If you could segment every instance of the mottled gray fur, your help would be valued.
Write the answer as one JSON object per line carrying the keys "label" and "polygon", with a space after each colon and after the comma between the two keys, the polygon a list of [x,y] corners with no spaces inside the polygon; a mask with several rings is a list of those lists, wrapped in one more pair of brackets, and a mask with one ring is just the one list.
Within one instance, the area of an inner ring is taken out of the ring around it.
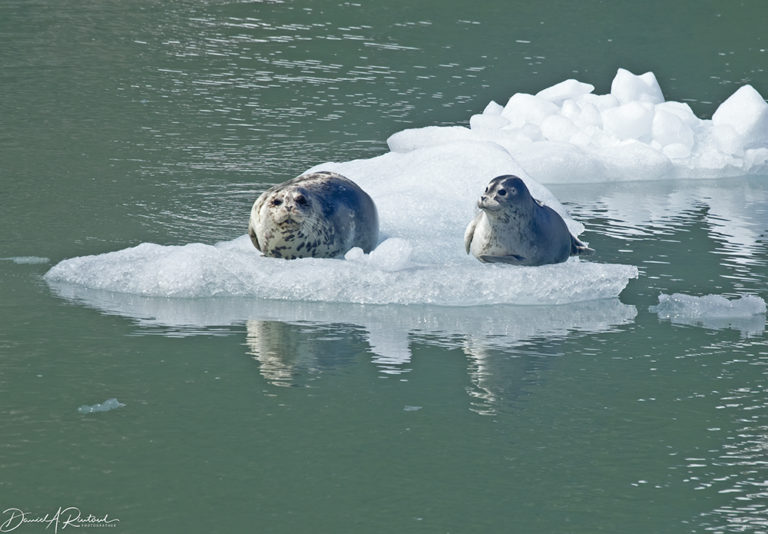
{"label": "mottled gray fur", "polygon": [[253,205],[250,216],[248,232],[254,246],[266,256],[289,259],[305,257],[322,257],[331,258],[341,256],[354,247],[361,247],[366,253],[374,248],[378,240],[378,215],[374,202],[357,184],[339,174],[323,171],[303,175],[272,187],[263,193]]}
{"label": "mottled gray fur", "polygon": [[465,231],[465,248],[482,262],[503,263],[532,266],[564,262],[572,255],[590,254],[594,252],[570,233],[562,217],[552,209],[532,197],[524,182],[517,176],[506,175],[493,178],[478,202],[479,213]]}

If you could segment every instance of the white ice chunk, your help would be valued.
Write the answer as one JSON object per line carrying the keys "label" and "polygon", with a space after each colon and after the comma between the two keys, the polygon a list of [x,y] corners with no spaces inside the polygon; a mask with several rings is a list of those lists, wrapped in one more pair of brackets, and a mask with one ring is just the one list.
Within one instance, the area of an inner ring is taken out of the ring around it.
{"label": "white ice chunk", "polygon": [[522,151],[514,156],[530,176],[537,176],[546,177],[547,183],[571,183],[576,182],[583,183],[604,181],[606,173],[602,162],[578,147],[571,144],[558,142],[537,142],[529,145]]}
{"label": "white ice chunk", "polygon": [[744,152],[744,137],[737,132],[730,124],[720,124],[712,127],[711,132],[712,138],[718,150],[723,153],[729,155],[742,156]]}
{"label": "white ice chunk", "polygon": [[580,132],[580,131],[572,121],[561,115],[551,115],[542,122],[540,129],[543,136],[546,140],[567,142]]}
{"label": "white ice chunk", "polygon": [[740,330],[743,336],[761,335],[765,329],[766,302],[756,295],[745,295],[733,300],[728,299],[720,295],[693,296],[677,293],[671,295],[659,294],[659,305],[648,308],[650,312],[657,313],[660,319],[669,319],[672,323],[697,326],[712,329],[734,328]]}
{"label": "white ice chunk", "polygon": [[46,257],[32,256],[17,256],[13,257],[8,257],[0,258],[0,261],[8,261],[12,262],[16,264],[38,264],[49,263],[50,259]]}
{"label": "white ice chunk", "polygon": [[625,69],[619,68],[616,75],[611,84],[611,93],[620,103],[624,104],[632,102],[644,102],[654,104],[660,103],[664,101],[663,94],[654,74],[651,72],[647,72],[641,75],[636,75]]}
{"label": "white ice chunk", "polygon": [[390,238],[378,245],[370,254],[366,254],[358,247],[351,249],[345,256],[346,260],[362,263],[375,269],[383,271],[397,271],[405,269],[413,265],[410,261],[413,250],[412,245],[406,240],[398,238]]}
{"label": "white ice chunk", "polygon": [[580,82],[574,79],[569,79],[555,85],[539,91],[535,96],[549,101],[559,105],[568,99],[573,99],[586,94],[590,93],[594,90],[594,86],[590,84]]}
{"label": "white ice chunk", "polygon": [[98,403],[93,405],[83,405],[78,408],[78,412],[82,414],[94,413],[99,412],[104,412],[116,409],[125,406],[125,403],[120,403],[116,398],[112,398],[107,400],[102,403]]}
{"label": "white ice chunk", "polygon": [[678,144],[685,146],[689,154],[694,144],[694,136],[693,132],[677,114],[657,107],[652,119],[652,134],[653,140],[663,146]]}
{"label": "white ice chunk", "polygon": [[465,127],[459,126],[440,127],[434,126],[427,126],[429,127],[405,129],[390,136],[387,140],[387,144],[392,152],[409,152],[420,148],[439,145],[449,143],[476,139],[471,130]]}
{"label": "white ice chunk", "polygon": [[618,106],[620,103],[618,99],[612,94],[603,95],[589,94],[585,94],[578,98],[577,103],[582,106],[585,104],[589,104],[593,106],[599,111],[603,111],[610,108]]}
{"label": "white ice chunk", "polygon": [[606,131],[621,140],[625,140],[630,139],[644,141],[650,141],[654,116],[654,112],[653,107],[647,104],[639,102],[629,102],[618,107],[607,109],[602,112],[602,121]]}
{"label": "white ice chunk", "polygon": [[559,107],[548,100],[533,95],[522,93],[517,93],[510,98],[501,115],[508,119],[513,126],[520,127],[527,123],[538,126],[547,117],[559,112]]}
{"label": "white ice chunk", "polygon": [[750,85],[745,85],[740,88],[721,104],[713,114],[712,121],[715,126],[730,126],[743,137],[744,148],[765,147],[768,143],[768,105],[759,93]]}
{"label": "white ice chunk", "polygon": [[766,303],[761,297],[754,295],[744,295],[734,300],[730,300],[720,295],[693,296],[677,293],[670,295],[661,293],[659,297],[659,305],[651,307],[651,311],[657,313],[659,317],[668,319],[684,317],[693,318],[703,318],[707,317],[718,318],[744,318],[766,313]]}
{"label": "white ice chunk", "polygon": [[749,149],[745,151],[745,170],[748,171],[763,174],[768,174],[768,147],[763,148]]}
{"label": "white ice chunk", "polygon": [[484,109],[483,114],[486,115],[496,116],[500,115],[503,111],[504,107],[496,102],[491,100]]}
{"label": "white ice chunk", "polygon": [[655,105],[655,111],[663,111],[674,115],[685,123],[689,128],[694,129],[702,124],[702,120],[695,116],[695,115],[688,104],[672,101],[667,101]]}
{"label": "white ice chunk", "polygon": [[632,180],[657,180],[670,175],[672,167],[671,161],[661,152],[645,144],[635,140],[628,140],[618,145],[604,148],[598,151],[605,169],[607,181]]}
{"label": "white ice chunk", "polygon": [[679,160],[689,158],[691,154],[691,147],[681,143],[672,143],[667,145],[662,148],[662,153],[666,156],[672,160]]}
{"label": "white ice chunk", "polygon": [[602,127],[602,120],[600,110],[593,104],[583,100],[578,103],[573,100],[566,100],[562,105],[561,112],[562,116],[571,120],[573,123],[581,128],[594,127]]}
{"label": "white ice chunk", "polygon": [[485,129],[496,130],[503,128],[509,124],[509,120],[499,115],[483,114],[473,115],[470,119],[470,128],[473,130]]}

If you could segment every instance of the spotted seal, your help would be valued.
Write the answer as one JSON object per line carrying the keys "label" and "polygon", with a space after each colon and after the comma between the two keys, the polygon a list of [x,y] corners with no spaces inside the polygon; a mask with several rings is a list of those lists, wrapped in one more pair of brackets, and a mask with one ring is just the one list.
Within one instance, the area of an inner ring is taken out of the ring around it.
{"label": "spotted seal", "polygon": [[370,196],[352,181],[339,174],[323,171],[305,174],[274,186],[262,193],[253,205],[250,216],[248,232],[254,246],[266,256],[287,259],[310,257],[334,258],[342,255],[355,246],[368,252],[374,248],[378,239],[378,215],[376,207]]}
{"label": "spotted seal", "polygon": [[595,252],[570,233],[562,217],[552,209],[533,198],[523,180],[513,175],[503,175],[492,179],[477,204],[481,211],[468,226],[465,233],[465,250],[484,262],[533,266],[563,262],[573,255],[591,254]]}

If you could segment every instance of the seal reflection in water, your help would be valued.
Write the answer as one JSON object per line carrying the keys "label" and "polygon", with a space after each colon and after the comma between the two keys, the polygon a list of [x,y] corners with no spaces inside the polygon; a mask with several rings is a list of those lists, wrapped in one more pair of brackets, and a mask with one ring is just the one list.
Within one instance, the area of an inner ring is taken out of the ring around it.
{"label": "seal reflection in water", "polygon": [[562,217],[556,212],[532,197],[523,180],[513,174],[493,178],[478,202],[480,212],[467,228],[465,234],[465,249],[482,262],[503,263],[532,266],[564,262],[572,255],[591,254],[595,252],[570,233]]}
{"label": "seal reflection in water", "polygon": [[374,248],[378,240],[378,215],[374,202],[357,184],[338,174],[324,171],[306,174],[272,187],[263,193],[253,205],[250,216],[248,233],[253,243],[265,256],[288,259],[307,257],[335,258],[342,255],[355,246],[369,252]]}

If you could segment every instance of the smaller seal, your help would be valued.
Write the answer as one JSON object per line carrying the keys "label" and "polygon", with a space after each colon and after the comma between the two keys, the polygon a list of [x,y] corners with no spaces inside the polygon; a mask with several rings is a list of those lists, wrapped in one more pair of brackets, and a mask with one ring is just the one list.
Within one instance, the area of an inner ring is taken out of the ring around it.
{"label": "smaller seal", "polygon": [[465,249],[482,262],[499,263],[508,263],[517,265],[534,266],[564,262],[572,255],[591,254],[595,252],[571,234],[562,218],[556,211],[533,198],[523,180],[513,175],[504,175],[492,179],[477,205],[481,211],[468,226],[465,233]]}
{"label": "smaller seal", "polygon": [[378,240],[378,213],[373,200],[357,184],[339,174],[323,171],[305,174],[274,186],[262,193],[253,205],[250,216],[248,232],[254,246],[266,256],[287,259],[310,257],[334,258],[342,255],[355,246],[368,252],[374,248]]}

